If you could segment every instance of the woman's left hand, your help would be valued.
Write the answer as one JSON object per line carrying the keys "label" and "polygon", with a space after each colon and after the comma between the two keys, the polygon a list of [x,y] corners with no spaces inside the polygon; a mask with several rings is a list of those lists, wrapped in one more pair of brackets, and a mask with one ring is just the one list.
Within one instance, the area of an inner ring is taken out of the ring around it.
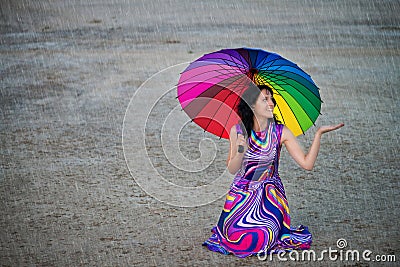
{"label": "woman's left hand", "polygon": [[321,134],[336,130],[344,126],[344,123],[341,123],[336,125],[322,126],[320,127],[317,132],[319,132]]}

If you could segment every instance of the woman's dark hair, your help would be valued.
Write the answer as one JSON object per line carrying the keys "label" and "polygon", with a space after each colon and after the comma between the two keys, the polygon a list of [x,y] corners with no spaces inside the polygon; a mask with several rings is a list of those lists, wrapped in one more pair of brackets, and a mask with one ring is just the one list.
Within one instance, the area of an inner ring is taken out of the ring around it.
{"label": "woman's dark hair", "polygon": [[[253,129],[253,118],[254,114],[252,109],[251,106],[254,105],[262,90],[265,89],[269,91],[272,96],[273,96],[273,94],[272,90],[269,86],[265,85],[261,85],[255,86],[253,83],[243,94],[238,105],[237,111],[240,118],[245,128],[247,135],[251,134],[251,130]],[[277,124],[279,122],[274,115],[274,119]],[[274,98],[271,99],[276,106],[276,102]]]}

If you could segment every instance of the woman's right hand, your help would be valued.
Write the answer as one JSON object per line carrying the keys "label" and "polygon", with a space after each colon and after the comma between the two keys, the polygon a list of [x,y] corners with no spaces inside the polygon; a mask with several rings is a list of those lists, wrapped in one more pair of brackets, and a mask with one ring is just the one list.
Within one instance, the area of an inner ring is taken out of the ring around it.
{"label": "woman's right hand", "polygon": [[[236,130],[235,125],[231,127],[230,134],[230,138],[229,136],[230,143],[228,157],[226,162],[228,170],[231,174],[235,174],[240,168],[242,164],[243,156],[244,158],[244,153],[247,149],[247,143],[243,134],[239,134]],[[238,153],[239,145],[243,146],[244,150],[242,153]]]}
{"label": "woman's right hand", "polygon": [[[237,151],[240,153],[244,153],[247,149],[247,145],[244,135],[240,134],[237,134],[237,138],[236,143]],[[239,146],[241,146],[245,149],[244,150],[243,152],[239,152]]]}

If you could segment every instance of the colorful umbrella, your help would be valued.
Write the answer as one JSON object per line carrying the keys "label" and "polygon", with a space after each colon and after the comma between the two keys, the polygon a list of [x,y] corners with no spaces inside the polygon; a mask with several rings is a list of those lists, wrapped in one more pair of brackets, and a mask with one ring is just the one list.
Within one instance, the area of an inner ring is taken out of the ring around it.
{"label": "colorful umbrella", "polygon": [[241,96],[251,83],[258,85],[266,85],[271,87],[277,104],[273,111],[277,118],[289,128],[296,136],[302,134],[314,124],[320,113],[321,101],[318,88],[309,75],[302,70],[294,63],[276,54],[257,49],[243,48],[226,49],[204,55],[190,64],[181,74],[177,87],[177,97],[183,109],[193,121],[205,130],[223,138],[229,138],[230,128],[240,120],[236,110]]}

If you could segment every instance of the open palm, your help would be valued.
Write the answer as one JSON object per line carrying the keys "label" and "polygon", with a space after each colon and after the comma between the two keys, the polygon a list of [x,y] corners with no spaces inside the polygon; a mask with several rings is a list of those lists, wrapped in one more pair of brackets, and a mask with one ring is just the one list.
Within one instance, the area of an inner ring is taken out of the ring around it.
{"label": "open palm", "polygon": [[344,123],[342,123],[335,125],[321,126],[318,130],[321,134],[336,130],[344,126]]}

